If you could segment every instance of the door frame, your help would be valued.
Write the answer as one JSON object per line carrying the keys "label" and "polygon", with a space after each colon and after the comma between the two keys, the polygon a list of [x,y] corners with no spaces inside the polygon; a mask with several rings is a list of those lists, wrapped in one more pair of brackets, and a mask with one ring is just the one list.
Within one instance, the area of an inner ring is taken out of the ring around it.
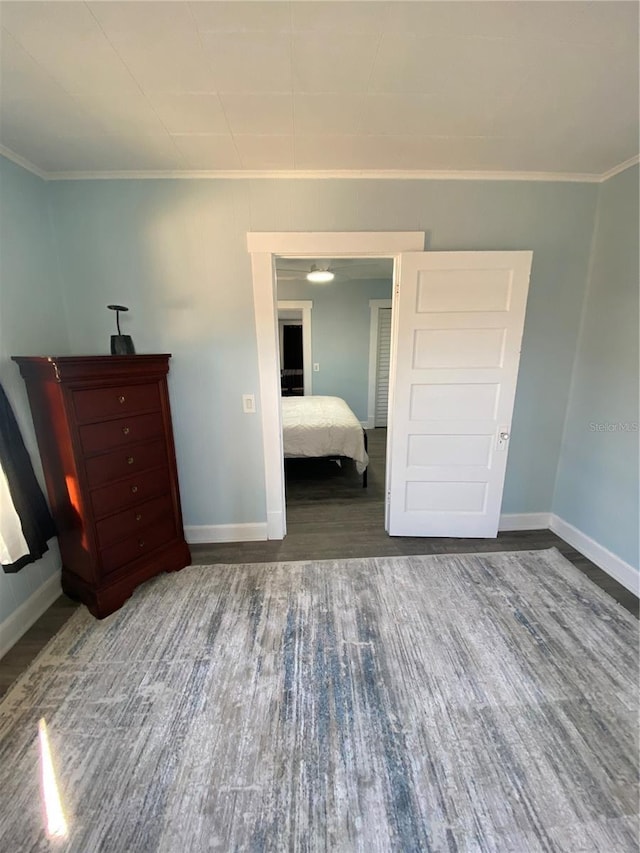
{"label": "door frame", "polygon": [[[393,258],[394,262],[394,292],[398,256],[404,252],[425,250],[425,231],[405,232],[247,232],[247,247],[251,260],[259,372],[260,404],[264,458],[267,539],[283,539],[286,533],[285,488],[280,396],[276,278],[275,273],[276,257],[302,258],[375,257]],[[392,342],[395,330],[392,325]]]}
{"label": "door frame", "polygon": [[380,309],[392,309],[392,299],[369,299],[370,315],[370,331],[369,354],[368,387],[367,428],[375,428],[375,417],[377,382],[377,363],[378,347],[379,313]]}

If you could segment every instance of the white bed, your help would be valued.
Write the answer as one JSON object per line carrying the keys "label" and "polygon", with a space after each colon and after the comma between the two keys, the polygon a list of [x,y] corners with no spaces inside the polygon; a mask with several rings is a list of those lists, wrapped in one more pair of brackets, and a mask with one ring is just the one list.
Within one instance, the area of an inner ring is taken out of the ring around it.
{"label": "white bed", "polygon": [[360,423],[346,402],[342,398],[326,396],[282,397],[283,442],[285,458],[342,457],[352,458],[355,462],[358,474],[365,474],[368,463],[368,456],[366,448],[366,436]]}

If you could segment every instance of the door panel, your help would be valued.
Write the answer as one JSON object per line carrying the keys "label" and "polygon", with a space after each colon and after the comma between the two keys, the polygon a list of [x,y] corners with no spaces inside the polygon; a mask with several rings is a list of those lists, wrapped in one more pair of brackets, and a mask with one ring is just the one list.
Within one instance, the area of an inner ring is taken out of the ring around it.
{"label": "door panel", "polygon": [[419,313],[456,312],[461,311],[466,312],[508,311],[512,287],[511,270],[465,270],[466,275],[461,280],[458,269],[445,269],[443,270],[432,270],[428,277],[419,275],[417,291],[417,309]]}
{"label": "door panel", "polygon": [[413,367],[419,369],[465,367],[498,367],[502,364],[505,335],[505,329],[422,329],[415,332]]}
{"label": "door panel", "polygon": [[486,494],[486,483],[482,482],[469,483],[465,482],[430,482],[408,481],[406,491],[406,509],[412,511],[470,511],[479,512],[484,509]]}
{"label": "door panel", "polygon": [[428,435],[415,434],[409,436],[408,451],[408,465],[414,467],[459,466],[472,466],[487,467],[490,463],[493,435],[480,435],[440,435],[436,434]]}
{"label": "door panel", "polygon": [[437,383],[432,384],[412,384],[410,401],[410,417],[412,421],[464,420],[491,419],[495,418],[499,389],[498,384],[473,384]]}
{"label": "door panel", "polygon": [[432,252],[403,254],[399,266],[399,288],[394,306],[396,318],[392,360],[393,379],[392,426],[389,442],[388,532],[392,535],[474,537],[495,537],[498,527],[532,256],[530,252]]}

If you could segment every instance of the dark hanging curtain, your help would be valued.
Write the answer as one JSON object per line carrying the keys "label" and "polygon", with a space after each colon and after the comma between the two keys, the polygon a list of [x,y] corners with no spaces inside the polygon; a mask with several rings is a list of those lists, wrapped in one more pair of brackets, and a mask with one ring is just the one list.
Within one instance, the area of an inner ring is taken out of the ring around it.
{"label": "dark hanging curtain", "polygon": [[55,525],[42,492],[35,476],[30,457],[25,446],[16,420],[4,390],[0,384],[0,463],[6,477],[13,504],[21,523],[23,534],[30,552],[11,564],[2,566],[6,573],[15,573],[24,566],[41,558],[48,549],[47,541],[56,534]]}

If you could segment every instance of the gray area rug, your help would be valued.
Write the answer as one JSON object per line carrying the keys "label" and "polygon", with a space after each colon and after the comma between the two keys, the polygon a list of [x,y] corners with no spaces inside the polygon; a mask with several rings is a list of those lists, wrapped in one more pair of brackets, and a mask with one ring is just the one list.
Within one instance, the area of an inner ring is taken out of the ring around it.
{"label": "gray area rug", "polygon": [[[637,851],[638,623],[553,549],[545,551],[198,567],[157,578],[141,587],[122,610],[100,623],[80,609],[9,692],[0,708],[0,851],[128,851],[340,851]],[[47,840],[41,792],[38,723],[47,722],[55,772],[68,827],[67,839]]]}

